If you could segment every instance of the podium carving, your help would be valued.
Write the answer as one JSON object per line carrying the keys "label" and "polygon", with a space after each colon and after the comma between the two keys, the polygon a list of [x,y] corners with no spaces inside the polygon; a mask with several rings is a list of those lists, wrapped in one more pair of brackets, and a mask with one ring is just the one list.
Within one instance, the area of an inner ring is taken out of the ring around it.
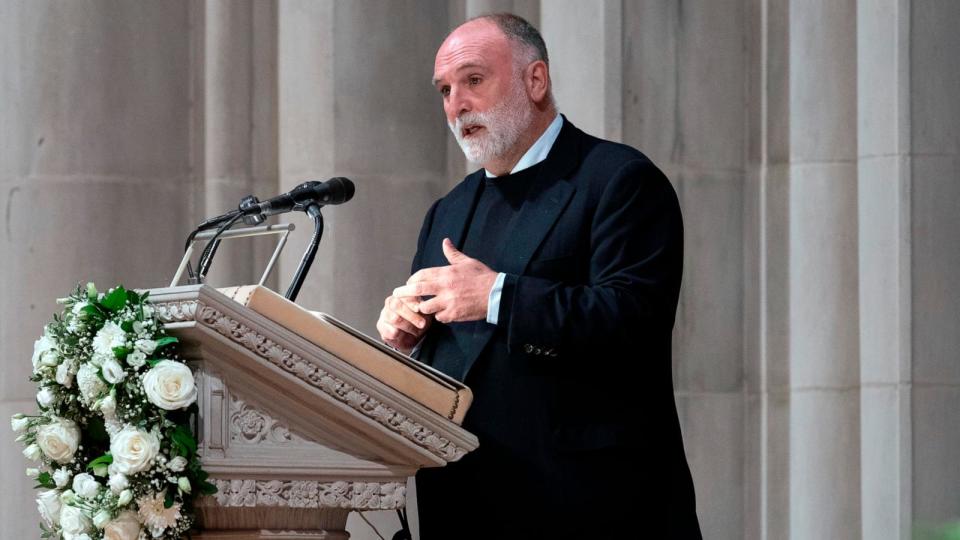
{"label": "podium carving", "polygon": [[219,493],[202,499],[197,506],[200,533],[196,537],[206,539],[346,539],[345,524],[350,511],[398,509],[406,505],[406,480],[422,467],[438,467],[459,459],[477,447],[477,439],[459,425],[299,335],[208,287],[195,285],[152,290],[150,298],[167,330],[180,339],[183,353],[195,369],[200,392],[197,434],[203,463]]}

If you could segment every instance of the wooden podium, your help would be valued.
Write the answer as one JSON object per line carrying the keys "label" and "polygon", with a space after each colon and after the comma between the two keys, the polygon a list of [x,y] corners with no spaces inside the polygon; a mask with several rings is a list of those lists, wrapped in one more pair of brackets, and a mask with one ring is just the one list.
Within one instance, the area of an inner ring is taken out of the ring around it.
{"label": "wooden podium", "polygon": [[[459,459],[479,445],[476,437],[459,426],[452,415],[441,415],[397,387],[337,356],[324,347],[210,287],[194,285],[151,290],[150,300],[170,333],[180,338],[183,353],[196,371],[199,409],[198,440],[204,466],[219,493],[199,500],[197,510],[201,539],[347,539],[345,528],[349,511],[401,509],[406,503],[406,480],[422,467],[438,467]],[[415,374],[407,374],[407,382],[417,383]]]}

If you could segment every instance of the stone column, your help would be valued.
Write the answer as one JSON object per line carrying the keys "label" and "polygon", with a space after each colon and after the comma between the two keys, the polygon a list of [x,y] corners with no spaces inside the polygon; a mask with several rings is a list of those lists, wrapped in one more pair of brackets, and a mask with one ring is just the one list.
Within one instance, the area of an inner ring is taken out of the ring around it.
{"label": "stone column", "polygon": [[856,9],[854,0],[817,3],[791,1],[789,8],[789,207],[789,297],[790,447],[790,538],[852,538],[860,535],[860,400],[857,201],[857,88]]}
{"label": "stone column", "polygon": [[[5,421],[14,412],[35,411],[35,387],[28,380],[32,345],[58,306],[53,302],[77,284],[91,279],[104,288],[121,282],[130,287],[165,286],[175,270],[193,212],[191,206],[196,170],[191,158],[190,27],[188,2],[178,1],[146,4],[101,0],[62,2],[26,0],[0,3],[0,170],[0,207],[5,212],[0,240],[4,263],[0,275],[0,358],[4,374],[0,382],[0,415]],[[10,429],[0,429],[0,481],[6,492],[0,512],[4,538],[37,538],[39,533],[33,481],[23,475],[26,463]]]}
{"label": "stone column", "polygon": [[[278,194],[276,130],[276,3],[226,0],[211,0],[195,10],[202,12],[198,31],[203,34],[201,107],[203,131],[200,146],[204,160],[204,217],[217,215],[236,207],[242,197],[253,194],[263,200]],[[260,277],[278,237],[268,237],[261,239],[232,240],[223,243],[207,281],[216,286],[256,283]]]}
{"label": "stone column", "polygon": [[[624,2],[623,7],[622,129],[624,142],[641,150],[663,169],[677,190],[683,212],[685,231],[684,275],[674,335],[674,385],[687,456],[694,479],[701,527],[707,535],[718,538],[742,538],[744,511],[744,316],[744,191],[746,172],[746,57],[739,52],[744,48],[747,17],[743,1],[727,0],[719,2]],[[565,89],[573,95],[586,94],[594,104],[602,102],[603,91],[577,86]],[[569,20],[569,24],[593,24],[582,14]],[[602,125],[599,110],[590,119]],[[591,55],[582,54],[581,62],[589,62]],[[574,123],[591,122],[572,116]]]}

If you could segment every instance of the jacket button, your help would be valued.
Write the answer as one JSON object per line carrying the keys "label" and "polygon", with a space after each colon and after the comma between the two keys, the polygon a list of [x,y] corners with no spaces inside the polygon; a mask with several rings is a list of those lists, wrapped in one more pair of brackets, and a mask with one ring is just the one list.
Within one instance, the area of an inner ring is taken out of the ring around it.
{"label": "jacket button", "polygon": [[533,346],[529,344],[525,344],[524,347],[524,351],[527,353],[532,353],[533,351]]}
{"label": "jacket button", "polygon": [[539,355],[543,352],[540,347],[535,347],[534,349],[534,353],[535,355]]}
{"label": "jacket button", "polygon": [[558,353],[555,351],[551,350],[549,353],[549,356],[552,357],[557,357]]}

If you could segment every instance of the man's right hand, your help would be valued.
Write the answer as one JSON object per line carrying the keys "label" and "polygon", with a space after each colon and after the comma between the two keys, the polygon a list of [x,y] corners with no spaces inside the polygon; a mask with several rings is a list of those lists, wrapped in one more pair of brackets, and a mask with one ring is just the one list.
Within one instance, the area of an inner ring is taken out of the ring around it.
{"label": "man's right hand", "polygon": [[402,298],[390,296],[385,299],[383,308],[376,326],[382,339],[386,344],[399,350],[405,354],[409,353],[420,340],[432,323],[434,316],[420,314],[417,310],[418,303],[412,298]]}

